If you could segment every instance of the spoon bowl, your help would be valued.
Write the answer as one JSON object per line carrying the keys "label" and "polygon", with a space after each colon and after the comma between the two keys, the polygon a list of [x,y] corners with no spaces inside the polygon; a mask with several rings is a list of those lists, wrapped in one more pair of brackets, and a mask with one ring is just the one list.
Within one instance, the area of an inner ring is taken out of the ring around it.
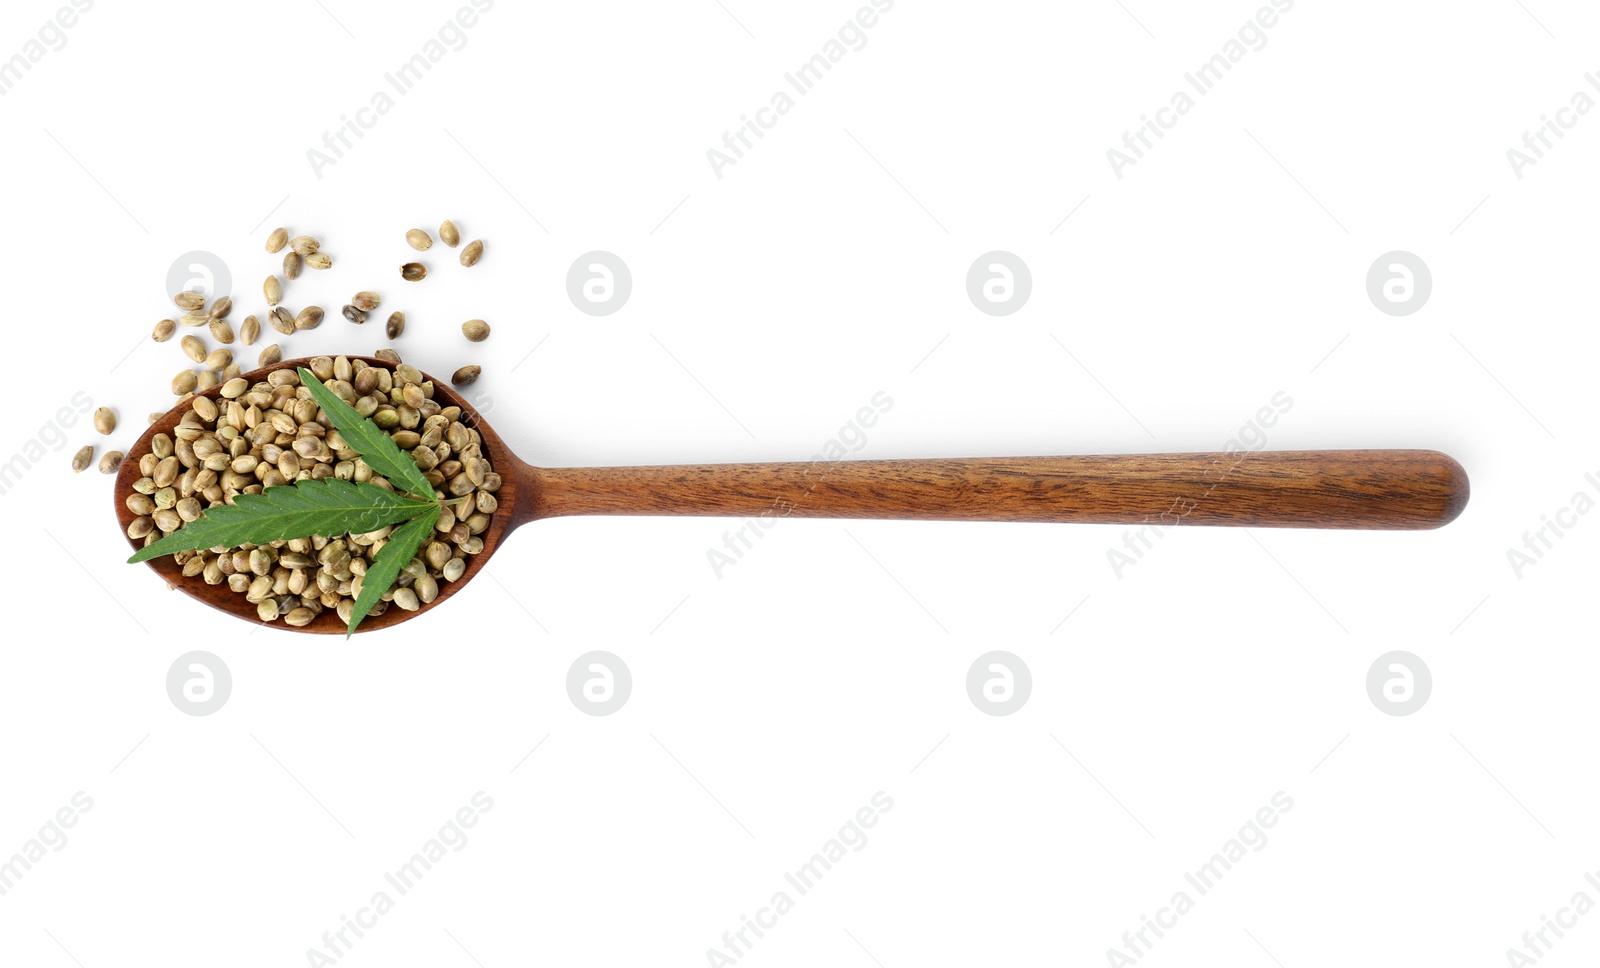
{"label": "spoon bowl", "polygon": [[[513,455],[503,441],[451,384],[425,373],[423,378],[434,381],[434,399],[444,407],[460,406],[462,423],[480,432],[483,454],[503,482],[494,494],[499,504],[487,527],[479,536],[484,543],[480,553],[464,556],[466,567],[462,576],[454,582],[440,580],[437,598],[412,612],[393,606],[380,615],[369,615],[360,623],[359,632],[386,628],[438,606],[474,577],[499,547],[505,536],[528,518],[524,517],[530,505],[523,494],[531,470]],[[314,634],[345,634],[346,625],[332,608],[323,612],[306,626],[290,626],[281,621],[260,622],[255,605],[223,583],[208,586],[199,576],[186,577],[170,554],[146,562],[168,585],[208,605],[251,622],[275,628]],[[152,438],[160,432],[171,436],[179,421],[192,409],[192,401],[184,401],[151,424],[128,451],[115,479],[115,510],[123,534],[136,516],[123,502],[140,475],[139,458],[151,451]],[[311,358],[299,358],[241,374],[253,385],[275,370],[311,365]],[[357,360],[393,371],[395,364],[373,357],[348,356],[352,363]],[[220,385],[194,394],[218,400],[222,389]],[[130,546],[135,551],[142,547],[142,541],[129,538]]]}

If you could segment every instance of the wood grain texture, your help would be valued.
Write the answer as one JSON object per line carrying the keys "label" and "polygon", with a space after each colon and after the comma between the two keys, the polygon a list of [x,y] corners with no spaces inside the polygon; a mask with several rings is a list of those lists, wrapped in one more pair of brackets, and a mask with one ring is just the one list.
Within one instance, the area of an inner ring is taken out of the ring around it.
{"label": "wood grain texture", "polygon": [[[392,626],[436,608],[477,575],[514,529],[535,519],[568,515],[670,515],[1062,522],[1414,530],[1438,527],[1457,517],[1468,501],[1468,480],[1461,466],[1445,454],[1424,450],[1377,450],[978,458],[540,469],[520,461],[497,434],[446,381],[428,377],[435,383],[435,400],[462,408],[462,421],[481,433],[484,453],[503,480],[481,553],[469,556],[462,580],[441,583],[438,599],[414,613],[392,608],[361,623],[363,632]],[[200,577],[186,578],[170,556],[146,562],[157,575],[190,597],[254,623],[256,608],[224,585],[206,585]],[[114,487],[116,520],[124,532],[134,516],[124,503],[154,434],[169,433],[191,406],[186,401],[152,424],[129,450]],[[330,609],[302,629],[269,622],[270,627],[314,634],[342,634],[345,626]],[[310,363],[300,358],[243,375],[254,384],[272,370]],[[353,357],[374,366],[393,367],[375,358]],[[200,394],[216,399],[220,386]]]}
{"label": "wood grain texture", "polygon": [[907,519],[1414,530],[1439,527],[1458,516],[1468,500],[1468,478],[1458,463],[1442,453],[1424,450],[1322,451],[901,460],[548,469],[524,467],[533,504],[526,517],[590,514]]}

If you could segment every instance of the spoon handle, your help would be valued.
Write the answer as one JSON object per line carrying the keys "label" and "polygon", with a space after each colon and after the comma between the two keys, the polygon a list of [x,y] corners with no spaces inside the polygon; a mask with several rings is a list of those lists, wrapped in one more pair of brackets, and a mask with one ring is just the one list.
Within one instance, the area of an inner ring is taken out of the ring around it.
{"label": "spoon handle", "polygon": [[529,468],[533,498],[528,518],[584,514],[721,516],[766,519],[789,517],[1059,522],[1410,530],[1437,528],[1455,518],[1468,502],[1468,478],[1459,464],[1445,454],[1427,450],[1335,450],[1274,452],[836,461],[582,468]]}

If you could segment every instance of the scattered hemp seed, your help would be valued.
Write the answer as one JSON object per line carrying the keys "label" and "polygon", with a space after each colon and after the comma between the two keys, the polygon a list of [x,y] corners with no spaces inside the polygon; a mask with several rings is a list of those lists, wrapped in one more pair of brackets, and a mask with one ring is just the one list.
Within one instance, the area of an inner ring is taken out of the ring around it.
{"label": "scattered hemp seed", "polygon": [[427,269],[423,264],[413,262],[404,264],[400,268],[400,273],[403,280],[412,282],[421,281],[426,277]]}
{"label": "scattered hemp seed", "polygon": [[266,242],[266,252],[274,254],[282,250],[288,242],[289,236],[286,228],[280,227],[272,231]]}
{"label": "scattered hemp seed", "polygon": [[88,468],[93,461],[95,449],[93,445],[85,445],[76,452],[72,459],[71,465],[73,473],[79,473]]}
{"label": "scattered hemp seed", "polygon": [[466,245],[460,256],[460,264],[468,268],[474,265],[481,259],[484,246],[482,240],[474,240]]}
{"label": "scattered hemp seed", "polygon": [[456,370],[451,378],[452,384],[459,387],[469,385],[476,381],[481,373],[481,366],[475,365],[467,365]]}
{"label": "scattered hemp seed", "polygon": [[454,248],[460,244],[460,235],[458,230],[452,221],[446,220],[440,225],[439,234],[441,240],[445,242],[447,246]]}
{"label": "scattered hemp seed", "polygon": [[414,228],[406,232],[406,242],[414,249],[418,251],[424,251],[430,248],[432,244],[432,239],[426,231],[419,228]]}

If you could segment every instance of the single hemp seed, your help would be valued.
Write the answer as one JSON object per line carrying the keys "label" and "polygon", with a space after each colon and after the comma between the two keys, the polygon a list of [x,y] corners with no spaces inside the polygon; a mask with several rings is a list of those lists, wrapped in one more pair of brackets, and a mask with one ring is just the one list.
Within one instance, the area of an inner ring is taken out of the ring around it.
{"label": "single hemp seed", "polygon": [[406,231],[406,242],[414,249],[418,251],[425,251],[431,247],[432,239],[426,231],[419,228],[414,228]]}
{"label": "single hemp seed", "polygon": [[400,273],[403,280],[412,282],[421,281],[426,277],[427,269],[423,264],[413,262],[404,264],[400,268]]}

